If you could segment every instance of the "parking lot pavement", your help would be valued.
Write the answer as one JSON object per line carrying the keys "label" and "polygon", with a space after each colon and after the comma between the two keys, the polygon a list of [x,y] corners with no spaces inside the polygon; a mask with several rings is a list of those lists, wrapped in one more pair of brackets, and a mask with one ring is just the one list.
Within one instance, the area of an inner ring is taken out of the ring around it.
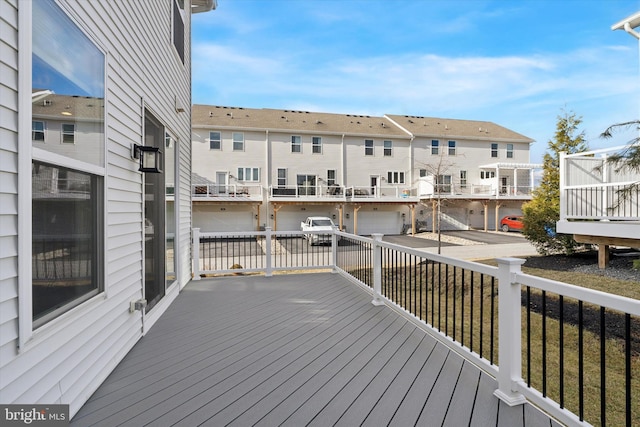
{"label": "parking lot pavement", "polygon": [[463,231],[444,231],[441,233],[448,235],[474,241],[490,244],[510,244],[527,242],[526,238],[521,233],[517,232],[488,231],[486,232],[478,230],[467,230]]}
{"label": "parking lot pavement", "polygon": [[[437,240],[425,239],[423,238],[413,237],[409,235],[385,235],[382,240],[389,243],[405,246],[411,248],[430,248],[434,247],[437,248],[438,244]],[[458,246],[451,243],[441,242],[441,247],[450,246]]]}

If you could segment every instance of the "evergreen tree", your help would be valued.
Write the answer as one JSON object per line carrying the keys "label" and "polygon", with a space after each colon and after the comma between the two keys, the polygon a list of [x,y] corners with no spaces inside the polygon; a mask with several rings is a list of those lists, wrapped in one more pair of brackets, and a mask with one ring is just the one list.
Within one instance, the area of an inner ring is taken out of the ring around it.
{"label": "evergreen tree", "polygon": [[575,252],[581,245],[574,241],[572,235],[561,234],[555,233],[556,223],[559,219],[560,207],[560,190],[559,185],[560,153],[565,152],[569,154],[586,151],[588,147],[584,137],[584,132],[577,131],[583,119],[572,113],[565,112],[557,117],[556,131],[553,139],[548,142],[548,149],[544,156],[542,181],[539,186],[534,190],[532,200],[523,206],[524,221],[523,234],[535,246],[537,251],[542,254],[561,253],[569,254]]}

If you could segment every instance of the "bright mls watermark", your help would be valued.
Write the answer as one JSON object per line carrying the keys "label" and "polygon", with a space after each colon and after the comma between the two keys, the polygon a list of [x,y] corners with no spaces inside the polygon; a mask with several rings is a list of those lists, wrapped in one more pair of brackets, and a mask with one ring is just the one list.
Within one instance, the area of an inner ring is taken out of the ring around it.
{"label": "bright mls watermark", "polygon": [[12,404],[10,405],[0,405],[0,425],[5,426],[22,426],[27,425],[47,427],[58,427],[69,426],[69,405],[28,405]]}

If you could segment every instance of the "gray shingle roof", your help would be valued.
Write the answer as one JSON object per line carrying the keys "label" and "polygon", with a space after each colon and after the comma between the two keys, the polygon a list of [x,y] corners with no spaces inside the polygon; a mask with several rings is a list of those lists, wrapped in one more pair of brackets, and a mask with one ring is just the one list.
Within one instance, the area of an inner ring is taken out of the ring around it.
{"label": "gray shingle roof", "polygon": [[358,135],[376,137],[410,138],[411,136],[483,140],[494,140],[520,142],[534,142],[532,139],[491,122],[388,114],[384,116],[374,116],[351,114],[324,113],[294,110],[264,109],[202,105],[194,105],[192,109],[192,122],[194,127],[246,130],[295,131],[302,133],[312,133]]}

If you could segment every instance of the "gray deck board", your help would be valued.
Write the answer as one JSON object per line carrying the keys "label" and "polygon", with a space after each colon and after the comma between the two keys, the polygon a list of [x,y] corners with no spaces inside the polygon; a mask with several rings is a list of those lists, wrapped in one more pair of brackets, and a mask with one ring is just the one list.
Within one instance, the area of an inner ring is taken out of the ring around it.
{"label": "gray deck board", "polygon": [[258,276],[232,276],[191,282],[147,334],[137,344],[71,421],[74,426],[130,426],[261,425],[265,426],[392,425],[526,425],[539,426],[554,425],[545,414],[532,407],[509,408],[492,395],[497,382],[392,309],[373,306],[367,292],[334,273],[280,275],[269,278]]}

